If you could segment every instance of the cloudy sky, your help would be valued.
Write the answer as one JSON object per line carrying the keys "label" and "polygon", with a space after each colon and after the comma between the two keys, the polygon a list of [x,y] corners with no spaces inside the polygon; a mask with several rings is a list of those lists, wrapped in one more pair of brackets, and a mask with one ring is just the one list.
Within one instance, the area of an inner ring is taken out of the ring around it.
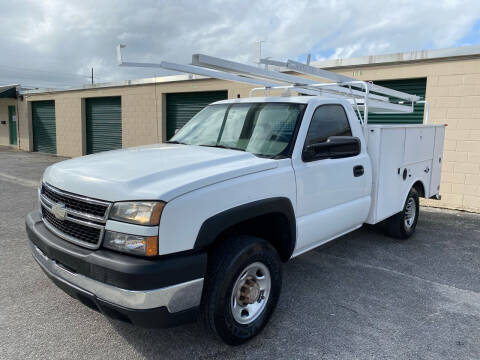
{"label": "cloudy sky", "polygon": [[32,87],[66,87],[89,83],[90,68],[94,68],[95,83],[155,76],[166,73],[155,69],[120,68],[116,66],[115,46],[119,43],[127,44],[124,60],[154,62],[165,60],[189,64],[192,53],[203,53],[245,62],[254,61],[254,41],[264,40],[262,55],[280,59],[305,59],[305,54],[311,53],[313,59],[338,58],[480,44],[480,0],[432,0],[374,0],[262,1],[176,0],[172,1],[146,0],[129,1],[123,0],[90,0],[64,1],[50,0],[24,1],[0,0],[0,84],[17,83]]}

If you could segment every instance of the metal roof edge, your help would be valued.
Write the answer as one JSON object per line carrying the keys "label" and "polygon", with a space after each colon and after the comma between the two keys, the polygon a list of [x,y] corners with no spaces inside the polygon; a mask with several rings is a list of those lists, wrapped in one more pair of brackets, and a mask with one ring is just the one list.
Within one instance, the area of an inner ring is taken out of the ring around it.
{"label": "metal roof edge", "polygon": [[5,88],[9,88],[18,87],[21,85],[19,84],[8,84],[4,85],[0,85],[0,89]]}
{"label": "metal roof edge", "polygon": [[145,85],[165,83],[182,81],[195,80],[209,79],[208,77],[196,75],[182,74],[184,75],[175,75],[159,77],[146,78],[131,80],[125,80],[106,83],[88,84],[80,86],[58,89],[60,88],[43,88],[31,90],[24,90],[19,93],[22,95],[29,95],[44,94],[77,91],[90,90],[102,88],[109,88],[131,86]]}
{"label": "metal roof edge", "polygon": [[0,88],[0,98],[4,99],[6,98],[13,99],[17,98],[18,89],[19,85],[17,84],[9,84],[7,85],[1,85]]}
{"label": "metal roof edge", "polygon": [[423,61],[444,60],[454,60],[460,57],[480,57],[480,45],[474,45],[472,46],[466,46],[451,48],[411,51],[407,52],[379,55],[375,55],[342,59],[332,59],[312,62],[310,65],[321,68],[336,68],[375,65]]}

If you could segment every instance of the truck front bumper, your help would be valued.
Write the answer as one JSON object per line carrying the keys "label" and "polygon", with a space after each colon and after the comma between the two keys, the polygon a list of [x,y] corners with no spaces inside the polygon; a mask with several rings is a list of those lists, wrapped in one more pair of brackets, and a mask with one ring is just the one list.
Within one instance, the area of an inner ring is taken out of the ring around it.
{"label": "truck front bumper", "polygon": [[108,316],[129,322],[144,327],[168,327],[187,322],[195,318],[200,303],[203,286],[203,279],[206,269],[206,253],[200,253],[169,256],[151,259],[129,256],[107,250],[89,250],[68,242],[51,233],[44,225],[39,211],[34,211],[27,216],[26,225],[33,256],[47,276],[60,288],[86,305]]}

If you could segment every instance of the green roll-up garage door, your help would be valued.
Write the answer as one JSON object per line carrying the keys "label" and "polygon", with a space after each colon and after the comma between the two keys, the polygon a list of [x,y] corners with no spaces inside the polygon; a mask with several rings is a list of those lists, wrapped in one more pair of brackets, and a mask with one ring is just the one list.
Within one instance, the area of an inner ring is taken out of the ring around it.
{"label": "green roll-up garage door", "polygon": [[216,101],[227,99],[228,95],[227,91],[212,91],[210,92],[173,93],[167,94],[166,98],[167,104],[167,139],[170,139],[174,135],[176,130],[180,129],[184,125],[196,114],[206,106]]}
{"label": "green roll-up garage door", "polygon": [[31,103],[32,114],[33,136],[33,147],[34,151],[56,154],[56,130],[55,107],[55,101],[36,101]]}
{"label": "green roll-up garage door", "polygon": [[86,138],[87,154],[89,154],[121,148],[122,144],[121,106],[121,97],[103,97],[101,98],[89,98],[85,100],[86,126]]}
{"label": "green roll-up garage door", "polygon": [[[424,108],[424,104],[416,104],[414,107],[414,112],[407,114],[369,114],[368,123],[374,123],[409,124],[420,124],[423,122]],[[425,98],[426,86],[426,78],[419,78],[415,79],[390,80],[384,81],[374,81],[375,84],[387,87],[396,90],[419,96],[423,99]],[[390,98],[393,100],[398,101],[399,99]]]}
{"label": "green roll-up garage door", "polygon": [[8,106],[9,129],[9,136],[10,144],[13,145],[17,145],[17,124],[16,107],[14,106]]}

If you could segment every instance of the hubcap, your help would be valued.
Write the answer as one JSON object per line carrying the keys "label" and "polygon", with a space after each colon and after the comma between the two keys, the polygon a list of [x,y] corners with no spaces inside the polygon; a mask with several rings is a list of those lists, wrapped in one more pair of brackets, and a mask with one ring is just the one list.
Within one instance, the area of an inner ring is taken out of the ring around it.
{"label": "hubcap", "polygon": [[263,263],[256,262],[247,266],[241,273],[234,284],[231,299],[231,309],[234,319],[241,324],[249,324],[258,318],[264,310],[269,298],[271,287],[271,278],[269,270]]}
{"label": "hubcap", "polygon": [[414,225],[416,213],[416,203],[414,199],[415,198],[409,198],[406,205],[405,210],[405,218],[404,220],[405,226],[408,230],[409,229]]}

